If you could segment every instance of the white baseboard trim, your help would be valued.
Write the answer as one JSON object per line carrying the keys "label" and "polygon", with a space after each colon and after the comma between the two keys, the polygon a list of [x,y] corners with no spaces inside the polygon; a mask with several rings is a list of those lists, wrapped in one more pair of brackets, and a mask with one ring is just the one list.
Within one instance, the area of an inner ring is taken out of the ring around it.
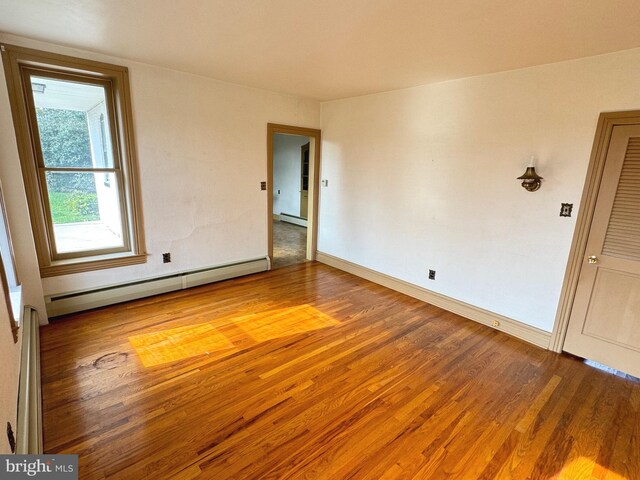
{"label": "white baseboard trim", "polygon": [[41,401],[42,397],[40,375],[40,356],[39,321],[37,312],[29,306],[25,306],[21,327],[22,333],[21,358],[20,365],[17,417],[16,448],[16,454],[43,454],[42,405]]}
{"label": "white baseboard trim", "polygon": [[280,221],[298,225],[300,226],[307,227],[307,219],[306,219],[296,216],[284,213],[281,213],[279,216]]}
{"label": "white baseboard trim", "polygon": [[[323,263],[420,300],[490,327],[504,332],[541,348],[548,349],[550,343],[551,333],[541,330],[518,321],[429,290],[396,278],[356,264],[322,252],[318,251],[316,260]],[[498,321],[498,326],[493,323]]]}
{"label": "white baseboard trim", "polygon": [[279,221],[280,219],[280,215],[275,213],[273,213],[272,216],[273,220]]}
{"label": "white baseboard trim", "polygon": [[269,270],[270,266],[268,257],[256,259],[197,270],[175,273],[161,277],[156,277],[133,282],[107,286],[91,290],[68,292],[45,296],[45,302],[48,316],[52,317],[132,300],[183,289]]}

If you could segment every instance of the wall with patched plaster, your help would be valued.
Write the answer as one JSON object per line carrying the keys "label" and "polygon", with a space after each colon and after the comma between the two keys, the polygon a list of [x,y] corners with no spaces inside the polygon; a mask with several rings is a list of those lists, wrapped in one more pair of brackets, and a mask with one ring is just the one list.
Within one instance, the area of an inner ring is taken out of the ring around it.
{"label": "wall with patched plaster", "polygon": [[[0,128],[5,141],[0,146],[2,182],[13,186],[5,195],[12,231],[19,240],[15,245],[21,277],[28,279],[30,302],[36,303],[41,316],[45,313],[42,295],[92,288],[267,256],[267,191],[260,191],[260,182],[266,180],[267,146],[267,122],[314,128],[320,126],[320,104],[316,101],[222,82],[208,78],[135,62],[57,46],[10,35],[0,35],[0,40],[13,44],[128,66],[130,76],[134,125],[140,172],[143,211],[148,259],[146,264],[43,279],[40,284],[10,110],[5,86],[0,91]],[[171,252],[172,263],[162,264],[162,252]],[[4,73],[0,71],[0,85],[5,85]]]}

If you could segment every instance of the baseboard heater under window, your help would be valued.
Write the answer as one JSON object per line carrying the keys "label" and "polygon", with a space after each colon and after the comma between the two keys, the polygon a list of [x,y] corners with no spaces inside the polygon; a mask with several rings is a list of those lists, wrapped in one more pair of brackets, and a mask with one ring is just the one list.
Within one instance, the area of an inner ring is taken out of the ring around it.
{"label": "baseboard heater under window", "polygon": [[45,297],[48,317],[54,317],[66,314],[118,303],[183,289],[214,282],[269,270],[269,261],[266,257],[252,260],[203,269],[172,274],[167,276],[157,277],[139,281],[114,285],[91,290],[64,293]]}
{"label": "baseboard heater under window", "polygon": [[43,454],[42,402],[40,371],[40,357],[39,324],[38,314],[33,308],[26,306],[24,310],[21,328],[22,332],[21,359],[20,366],[17,417],[16,448],[16,454]]}

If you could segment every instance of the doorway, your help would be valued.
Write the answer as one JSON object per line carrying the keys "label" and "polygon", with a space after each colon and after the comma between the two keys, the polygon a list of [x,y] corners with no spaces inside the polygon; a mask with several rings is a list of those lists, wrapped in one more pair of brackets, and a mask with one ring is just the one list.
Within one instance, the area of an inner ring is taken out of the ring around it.
{"label": "doorway", "polygon": [[320,130],[273,124],[268,124],[268,160],[267,164],[268,176],[267,180],[268,198],[268,250],[272,269],[315,259],[317,240],[317,210],[318,206]]}
{"label": "doorway", "polygon": [[[554,335],[556,342],[564,334],[562,350],[599,363],[634,376],[640,376],[640,209],[640,112],[620,112],[601,115],[590,165],[568,272],[560,309],[558,328]],[[563,308],[566,313],[563,319]]]}

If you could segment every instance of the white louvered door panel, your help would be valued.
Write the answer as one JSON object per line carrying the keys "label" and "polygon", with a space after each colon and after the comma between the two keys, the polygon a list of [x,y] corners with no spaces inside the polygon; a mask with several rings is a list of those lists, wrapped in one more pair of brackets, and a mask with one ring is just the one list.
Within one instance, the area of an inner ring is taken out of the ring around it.
{"label": "white louvered door panel", "polygon": [[615,126],[606,157],[604,170],[588,240],[586,253],[581,271],[564,347],[566,351],[601,363],[636,376],[640,376],[640,126]]}
{"label": "white louvered door panel", "polygon": [[606,234],[602,253],[606,255],[640,261],[640,138],[632,136],[629,140],[622,169]]}

